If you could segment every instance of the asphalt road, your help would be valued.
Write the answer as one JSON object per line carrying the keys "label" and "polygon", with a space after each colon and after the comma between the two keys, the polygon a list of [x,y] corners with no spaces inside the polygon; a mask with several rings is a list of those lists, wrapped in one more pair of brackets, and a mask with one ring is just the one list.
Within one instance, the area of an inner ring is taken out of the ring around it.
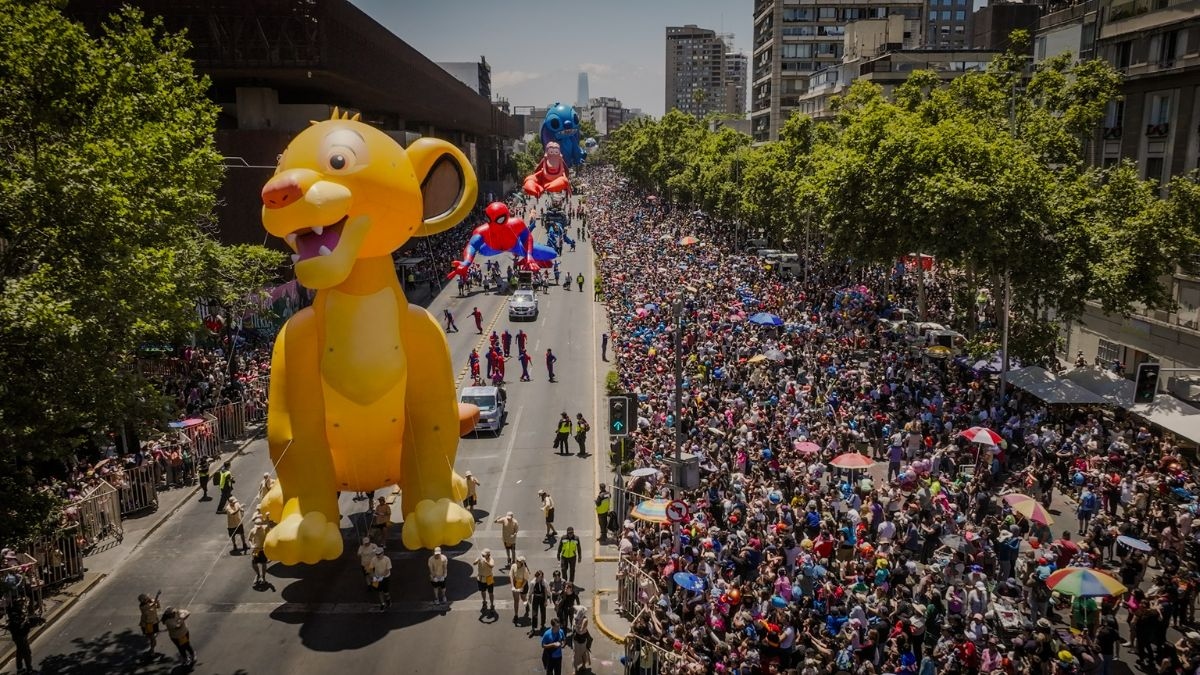
{"label": "asphalt road", "polygon": [[[515,348],[507,369],[509,414],[500,434],[462,439],[456,466],[460,474],[469,468],[480,481],[477,530],[474,539],[446,552],[451,558],[450,609],[432,607],[426,568],[427,552],[404,551],[398,526],[391,533],[393,607],[379,613],[374,596],[363,585],[354,551],[368,505],[346,493],[341,500],[347,552],[337,561],[314,566],[271,566],[272,589],[254,590],[249,557],[230,554],[223,516],[214,514],[214,501],[188,503],[140,546],[121,567],[95,587],[34,643],[35,663],[43,673],[181,673],[172,643],[161,633],[157,660],[145,662],[139,657],[146,644],[138,631],[137,594],[161,591],[163,606],[186,607],[198,659],[195,673],[333,673],[346,668],[358,673],[541,673],[539,646],[526,621],[514,627],[507,574],[498,570],[496,581],[498,616],[482,617],[470,565],[481,548],[489,547],[504,561],[497,516],[513,510],[522,527],[519,549],[533,569],[555,570],[554,549],[542,542],[544,530],[537,490],[544,487],[556,498],[558,530],[574,525],[583,543],[584,556],[577,578],[586,606],[596,585],[591,557],[596,534],[592,509],[599,430],[597,395],[605,370],[599,361],[597,324],[604,319],[600,306],[592,301],[592,253],[585,242],[574,253],[564,250],[562,271],[585,275],[584,291],[555,289],[540,297],[541,314],[536,322],[509,324],[503,296],[479,293],[459,299],[450,285],[429,307],[437,318],[448,306],[461,330],[448,336],[458,377],[463,374],[469,351],[481,343],[469,314],[476,305],[484,315],[484,332],[523,329],[530,335],[533,382],[520,383]],[[561,411],[582,413],[593,425],[588,456],[557,456],[551,448],[554,427]],[[265,441],[257,441],[234,463],[237,496],[251,504],[258,476],[271,468]],[[594,672],[619,672],[619,650],[594,629]],[[547,346],[558,355],[557,383],[548,383],[543,359]]]}

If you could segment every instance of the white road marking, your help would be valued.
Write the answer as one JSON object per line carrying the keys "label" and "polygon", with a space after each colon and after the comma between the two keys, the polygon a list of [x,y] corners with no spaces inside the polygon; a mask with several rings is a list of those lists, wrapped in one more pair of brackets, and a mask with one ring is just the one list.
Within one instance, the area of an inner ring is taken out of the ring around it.
{"label": "white road marking", "polygon": [[500,497],[505,485],[506,477],[512,456],[515,443],[518,436],[519,426],[525,407],[521,405],[518,409],[516,418],[511,427],[509,441],[507,445],[504,461],[499,479],[496,484],[496,489],[494,498],[489,512],[490,518],[484,531],[490,531],[495,523],[494,522],[495,515],[499,506]]}

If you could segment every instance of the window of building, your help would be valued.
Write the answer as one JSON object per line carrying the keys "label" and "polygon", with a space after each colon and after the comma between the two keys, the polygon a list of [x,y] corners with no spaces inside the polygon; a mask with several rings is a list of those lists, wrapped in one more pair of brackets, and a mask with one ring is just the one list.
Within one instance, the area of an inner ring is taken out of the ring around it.
{"label": "window of building", "polygon": [[1115,67],[1119,69],[1128,68],[1131,62],[1132,52],[1132,40],[1117,43],[1113,47],[1113,57],[1112,62]]}
{"label": "window of building", "polygon": [[957,25],[955,26],[954,27],[954,33],[957,34],[965,34],[965,27],[962,25]]}
{"label": "window of building", "polygon": [[1090,22],[1084,24],[1082,28],[1080,48],[1081,52],[1091,52],[1094,47],[1096,27],[1096,22]]}
{"label": "window of building", "polygon": [[1168,124],[1170,121],[1171,103],[1171,94],[1154,94],[1151,99],[1149,124],[1157,125]]}
{"label": "window of building", "polygon": [[1035,60],[1040,61],[1044,60],[1046,56],[1046,37],[1039,37],[1035,39]]}
{"label": "window of building", "polygon": [[940,13],[940,20],[947,21],[951,20],[951,10],[942,10]]}
{"label": "window of building", "polygon": [[837,9],[833,7],[822,7],[818,9],[818,20],[836,20],[837,16]]}
{"label": "window of building", "polygon": [[1122,359],[1123,353],[1123,345],[1109,341],[1101,337],[1098,342],[1097,353],[1097,357],[1102,363],[1106,365]]}
{"label": "window of building", "polygon": [[1176,50],[1183,45],[1179,37],[1180,31],[1176,30],[1158,34],[1151,37],[1149,48],[1150,58],[1154,59],[1157,64],[1164,67],[1172,67],[1177,57],[1182,55],[1182,50]]}
{"label": "window of building", "polygon": [[957,10],[954,17],[956,21],[964,21],[966,17],[965,16],[965,11],[961,10]]}
{"label": "window of building", "polygon": [[813,21],[815,17],[815,8],[807,7],[809,8],[785,8],[783,11],[783,20],[786,22],[792,22]]}
{"label": "window of building", "polygon": [[1164,157],[1148,157],[1145,162],[1145,173],[1144,178],[1147,180],[1152,180],[1161,184],[1163,180]]}

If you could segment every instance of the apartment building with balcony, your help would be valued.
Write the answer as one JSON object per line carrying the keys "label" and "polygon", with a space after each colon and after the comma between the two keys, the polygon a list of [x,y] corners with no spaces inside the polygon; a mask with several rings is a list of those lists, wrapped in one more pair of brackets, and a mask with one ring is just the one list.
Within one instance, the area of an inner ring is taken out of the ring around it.
{"label": "apartment building with balcony", "polygon": [[666,26],[665,77],[665,111],[677,109],[701,118],[710,113],[745,114],[745,94],[746,56],[732,51],[733,35],[718,35],[715,31],[690,24],[685,26]]}
{"label": "apartment building with balcony", "polygon": [[751,57],[750,107],[752,136],[756,142],[777,140],[779,132],[787,118],[799,109],[801,97],[808,91],[811,74],[839,66],[845,54],[846,27],[850,22],[899,16],[902,23],[898,43],[903,49],[915,49],[920,45],[923,32],[926,0],[756,0],[754,7],[753,51]]}
{"label": "apartment building with balcony", "polygon": [[[1082,56],[1104,58],[1123,73],[1122,100],[1111,102],[1087,149],[1089,163],[1108,166],[1126,158],[1135,162],[1142,177],[1162,182],[1200,167],[1200,0],[1089,0],[1042,16],[1035,46],[1035,59],[1048,58],[1067,50]],[[1181,269],[1161,279],[1177,305],[1174,311],[1151,311],[1138,307],[1129,316],[1105,315],[1096,304],[1088,304],[1080,321],[1064,326],[1065,358],[1072,361],[1080,351],[1087,360],[1121,361],[1130,375],[1141,362],[1156,361],[1169,368],[1200,368],[1200,264],[1193,269]],[[1192,384],[1198,378],[1183,375],[1162,379],[1173,394],[1192,401],[1200,397],[1200,388]]]}

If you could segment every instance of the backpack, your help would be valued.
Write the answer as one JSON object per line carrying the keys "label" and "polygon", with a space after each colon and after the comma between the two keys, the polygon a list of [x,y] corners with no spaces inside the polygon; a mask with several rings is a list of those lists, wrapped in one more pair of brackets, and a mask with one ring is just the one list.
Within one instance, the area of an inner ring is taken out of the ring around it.
{"label": "backpack", "polygon": [[1097,506],[1097,499],[1094,493],[1090,492],[1082,499],[1081,508],[1083,511],[1090,512],[1095,511]]}

